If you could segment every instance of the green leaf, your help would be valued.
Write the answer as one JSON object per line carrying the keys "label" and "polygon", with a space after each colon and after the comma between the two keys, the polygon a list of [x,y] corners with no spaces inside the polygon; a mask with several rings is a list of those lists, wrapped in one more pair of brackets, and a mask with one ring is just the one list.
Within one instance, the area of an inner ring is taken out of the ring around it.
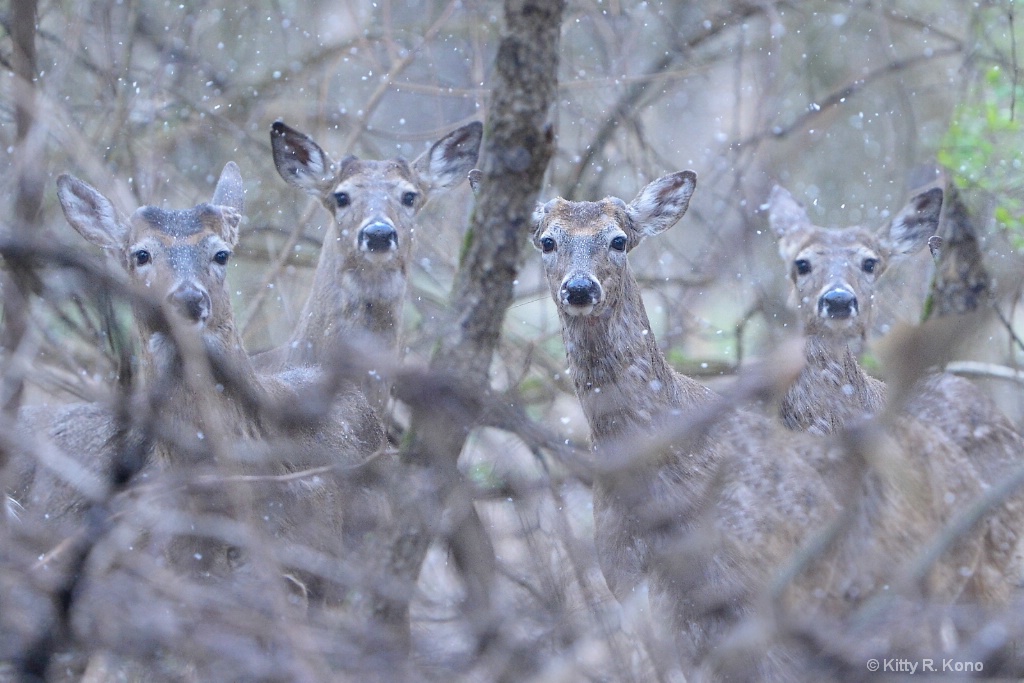
{"label": "green leaf", "polygon": [[1013,82],[1013,74],[993,65],[982,73],[973,90],[956,109],[937,153],[937,160],[953,174],[954,181],[963,188],[983,192],[995,201],[995,219],[1018,251],[1024,246],[1024,206],[1017,198],[1024,193],[1024,175],[1021,170],[1024,153],[1024,138],[1021,134],[1021,122],[1016,116],[1017,102],[1024,108],[1024,87]]}

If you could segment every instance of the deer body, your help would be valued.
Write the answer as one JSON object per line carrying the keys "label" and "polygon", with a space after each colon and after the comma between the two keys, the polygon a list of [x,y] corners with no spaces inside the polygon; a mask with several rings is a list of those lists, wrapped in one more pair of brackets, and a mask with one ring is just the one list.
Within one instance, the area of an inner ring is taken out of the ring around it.
{"label": "deer body", "polygon": [[[246,353],[236,329],[225,282],[226,266],[237,238],[242,208],[242,185],[237,166],[230,162],[224,169],[211,203],[180,212],[144,207],[125,220],[101,193],[71,175],[58,178],[58,194],[69,222],[87,240],[118,253],[130,279],[141,291],[156,294],[164,316],[141,312],[136,316],[143,348],[142,375],[148,396],[137,407],[157,417],[151,458],[157,471],[199,479],[203,471],[216,477],[212,484],[196,484],[185,505],[202,514],[238,514],[231,483],[217,483],[216,476],[258,475],[266,479],[236,486],[251,503],[251,515],[267,536],[339,556],[343,497],[339,472],[369,460],[383,445],[383,429],[363,396],[352,390],[340,392],[323,418],[289,424],[277,417],[277,411],[318,401],[319,373],[306,367],[273,374],[258,374]],[[172,560],[203,574],[223,570],[223,543],[196,538],[181,542]],[[111,463],[113,456],[105,440],[99,459]],[[286,476],[316,466],[327,468],[314,474]],[[102,411],[85,423],[103,422]],[[116,428],[106,425],[99,433],[114,434]]]}
{"label": "deer body", "polygon": [[806,337],[806,368],[782,401],[781,416],[788,427],[823,434],[835,432],[852,419],[865,419],[879,412],[887,398],[884,384],[866,374],[857,360],[856,351],[866,338],[871,319],[876,282],[890,262],[920,250],[937,228],[942,198],[942,190],[934,189],[917,196],[884,227],[875,232],[859,227],[831,230],[817,228],[810,223],[805,211],[786,190],[776,186],[769,201],[771,225],[780,239],[779,251],[789,266]]}
{"label": "deer body", "polygon": [[[937,230],[943,191],[936,188],[917,195],[888,223],[875,232],[859,227],[828,230],[812,225],[804,209],[785,190],[776,186],[769,202],[769,220],[779,239],[779,253],[788,264],[806,335],[806,366],[781,403],[780,415],[787,428],[827,435],[881,413],[886,405],[886,385],[864,372],[855,355],[869,328],[876,283],[891,262],[921,249]],[[935,478],[957,501],[939,516],[946,521],[988,483],[995,483],[1021,461],[1024,445],[1007,418],[968,380],[946,373],[933,373],[918,383],[902,414],[890,429],[904,432],[927,425],[933,445],[940,436],[949,445],[925,453],[919,448],[906,449],[914,468]],[[1024,519],[1020,501],[1011,498],[988,522],[988,558],[976,567],[980,574],[975,586],[979,596],[994,602],[1003,601],[1022,576],[1017,538]]]}
{"label": "deer body", "polygon": [[[329,362],[342,340],[358,347],[385,365],[397,362],[402,315],[417,214],[432,194],[458,185],[476,162],[482,134],[481,123],[466,124],[437,142],[412,164],[401,158],[381,161],[362,160],[350,155],[335,163],[311,138],[279,121],[272,126],[271,139],[276,168],[284,180],[318,199],[334,219],[324,238],[312,288],[295,330],[285,345],[255,357],[258,367],[277,368]],[[372,370],[362,388],[381,412],[387,401],[387,384]]]}
{"label": "deer body", "polygon": [[[595,529],[599,560],[609,585],[621,600],[645,574],[652,578],[652,595],[675,615],[682,653],[692,661],[700,661],[739,618],[753,610],[754,599],[773,573],[813,529],[836,514],[836,502],[810,466],[800,458],[779,457],[780,444],[769,422],[744,411],[729,411],[708,432],[653,463],[607,471],[596,479],[594,490]],[[625,253],[647,236],[666,230],[683,214],[696,182],[694,174],[685,171],[650,183],[630,205],[614,198],[596,202],[551,201],[536,213],[535,245],[542,252],[549,285],[559,311],[567,355],[577,393],[591,428],[598,470],[614,462],[629,441],[711,405],[717,399],[709,389],[671,369],[657,345]],[[764,674],[784,668],[785,653],[773,650],[757,668]],[[792,593],[811,596],[807,582],[828,585],[813,569],[797,581]],[[804,605],[813,612],[824,601],[812,599]]]}
{"label": "deer body", "polygon": [[[721,405],[721,399],[701,384],[672,370],[657,346],[626,254],[645,238],[670,228],[683,215],[696,182],[692,172],[681,172],[649,183],[629,205],[615,197],[592,203],[553,200],[537,210],[534,237],[561,320],[566,351],[575,387],[592,432],[597,471],[594,488],[595,533],[599,559],[609,585],[621,600],[643,575],[650,578],[654,600],[673,613],[682,654],[690,661],[728,678],[730,663],[713,663],[715,650],[740,619],[756,612],[770,582],[817,532],[843,512],[849,532],[789,583],[781,598],[782,607],[803,615],[819,614],[840,620],[864,599],[882,590],[893,576],[892,558],[927,540],[941,527],[945,510],[935,503],[950,483],[925,476],[891,485],[884,478],[866,476],[832,441],[779,429],[770,418]],[[960,594],[976,561],[978,542],[969,539],[946,555],[927,577],[925,592],[946,601]],[[638,463],[622,458],[639,440],[680,420],[697,419],[709,410],[719,410],[711,426]],[[790,645],[772,641],[746,670],[763,679],[792,680],[806,663]],[[949,444],[912,430],[870,444],[881,453],[899,458],[912,447],[928,454]]]}
{"label": "deer body", "polygon": [[805,341],[805,365],[793,386],[783,397],[779,412],[787,428],[819,434],[832,434],[842,429],[846,424],[864,420],[880,412],[885,403],[886,395],[884,384],[864,371],[849,345],[825,338],[810,335]]}
{"label": "deer body", "polygon": [[[292,335],[284,345],[254,356],[254,364],[264,370],[279,370],[308,364],[333,369],[343,355],[359,354],[361,379],[359,386],[382,421],[387,422],[390,388],[386,378],[398,361],[403,311],[418,214],[433,195],[459,185],[476,162],[483,130],[479,122],[470,123],[437,140],[428,151],[411,163],[401,158],[386,160],[363,160],[351,155],[335,162],[313,139],[277,120],[270,132],[275,167],[285,182],[316,198],[332,217],[324,237],[312,287]],[[378,532],[391,523],[391,505],[377,477],[389,478],[392,463],[382,458],[377,471],[351,495],[345,537],[356,554],[363,554],[363,546],[377,542]]]}

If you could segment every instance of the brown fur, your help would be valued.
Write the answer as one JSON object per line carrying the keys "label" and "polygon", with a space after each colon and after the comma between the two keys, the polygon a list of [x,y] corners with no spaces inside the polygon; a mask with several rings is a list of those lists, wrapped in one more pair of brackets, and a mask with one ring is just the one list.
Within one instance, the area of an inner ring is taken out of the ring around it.
{"label": "brown fur", "polygon": [[[459,185],[476,162],[483,127],[477,122],[465,125],[436,142],[432,148],[411,164],[402,159],[375,161],[348,156],[336,164],[311,138],[279,121],[273,125],[271,136],[275,165],[284,180],[319,199],[334,219],[325,236],[311,291],[292,337],[283,346],[255,357],[258,367],[277,368],[309,363],[321,364],[329,360],[339,338],[366,349],[389,364],[397,361],[401,320],[417,214],[435,192]],[[385,253],[374,253],[362,247],[362,229],[375,222],[393,227],[397,243]],[[362,384],[372,403],[382,410],[387,401],[387,384],[373,375]],[[337,193],[344,193],[346,204],[340,204]]]}
{"label": "brown fur", "polygon": [[[931,505],[937,488],[947,485],[915,474],[865,488],[856,484],[862,475],[856,463],[822,439],[780,430],[771,420],[744,410],[728,410],[696,441],[675,444],[668,453],[625,470],[611,465],[625,460],[621,451],[664,428],[707,411],[719,400],[708,388],[672,370],[658,348],[626,254],[646,237],[665,231],[682,216],[695,185],[695,175],[685,171],[653,181],[629,204],[613,197],[595,203],[553,200],[537,210],[534,243],[541,252],[551,292],[559,311],[573,382],[591,428],[598,473],[594,491],[596,541],[601,565],[611,589],[621,598],[629,594],[644,575],[651,579],[653,600],[672,611],[683,657],[719,673],[780,680],[792,679],[807,664],[797,650],[782,642],[769,642],[740,669],[713,654],[740,619],[758,611],[770,582],[817,533],[840,513],[835,496],[843,497],[849,529],[826,554],[799,574],[783,595],[780,607],[803,615],[826,614],[839,619],[898,575],[892,558],[905,555],[907,546],[920,546],[941,524],[944,511]],[[959,594],[966,582],[959,569],[976,558],[977,544],[965,543],[928,576],[925,593],[947,599]],[[866,435],[857,447],[884,462],[919,442]],[[826,482],[819,471],[830,470],[836,482]]]}
{"label": "brown fur", "polygon": [[[855,353],[870,327],[877,280],[895,260],[922,248],[938,227],[941,190],[934,189],[916,196],[888,223],[875,232],[861,227],[828,230],[812,225],[803,208],[782,188],[774,188],[770,202],[770,222],[779,239],[780,254],[788,266],[806,335],[806,367],[783,399],[779,414],[788,428],[826,435],[883,412],[887,396],[885,385],[862,370]],[[947,509],[939,517],[947,520],[985,487],[1019,464],[1024,445],[1007,418],[969,381],[944,372],[928,376],[916,388],[902,416],[890,421],[892,430],[914,443],[912,432],[929,434],[930,450],[908,447],[909,465],[938,482],[936,504]],[[974,588],[978,596],[997,603],[1004,600],[1020,580],[1020,565],[1015,550],[1024,516],[1020,501],[1012,499],[989,521],[987,560],[980,563]],[[855,315],[836,319],[819,302],[827,293],[840,288],[856,297]],[[795,264],[802,259],[808,272],[801,274]],[[875,260],[870,273],[864,269],[865,259]],[[949,493],[953,503],[942,505]]]}
{"label": "brown fur", "polygon": [[[677,620],[683,655],[698,661],[751,606],[773,571],[794,551],[805,534],[836,512],[835,501],[800,459],[777,459],[765,432],[766,423],[744,412],[726,415],[708,435],[688,449],[672,453],[667,464],[599,478],[594,491],[596,541],[603,572],[616,595],[623,599],[647,575],[652,576],[655,602],[665,601]],[[610,250],[611,239],[622,236],[629,248],[641,240],[647,227],[666,228],[682,214],[694,182],[692,174],[675,174],[633,202],[632,209],[618,199],[594,203],[554,200],[538,211],[534,242],[544,254],[545,269],[563,324],[563,334],[575,386],[592,431],[598,465],[619,455],[606,450],[667,423],[674,411],[692,412],[712,404],[714,393],[694,381],[671,370],[658,348],[624,251]],[[575,277],[588,279],[599,287],[589,304],[571,306],[566,285]],[[707,552],[691,553],[689,566],[671,569],[673,550],[699,543],[702,537],[713,543]],[[674,216],[658,226],[656,217],[664,202],[675,199]],[[783,666],[784,654],[763,661],[764,672]]]}
{"label": "brown fur", "polygon": [[[350,155],[335,163],[312,138],[278,121],[270,129],[274,163],[283,180],[318,199],[333,218],[325,234],[309,297],[292,334],[283,346],[255,355],[253,361],[258,368],[274,370],[310,364],[320,366],[334,362],[343,343],[360,352],[369,367],[361,371],[360,388],[383,421],[388,419],[389,386],[386,369],[398,363],[402,314],[418,214],[432,196],[460,184],[476,161],[482,134],[482,124],[473,122],[443,137],[411,164],[404,159],[362,160]],[[345,529],[355,553],[362,554],[361,546],[379,542],[381,529],[391,524],[391,506],[380,480],[389,481],[393,463],[382,458],[376,471],[352,495]],[[372,252],[365,247],[362,230],[375,223],[392,227],[395,240],[386,252]]]}
{"label": "brown fur", "polygon": [[[181,212],[142,207],[126,222],[99,192],[69,175],[58,178],[58,193],[69,222],[88,240],[119,253],[131,281],[164,308],[167,317],[137,316],[143,348],[142,374],[145,387],[158,393],[137,404],[136,410],[153,410],[163,430],[155,433],[152,476],[183,477],[191,492],[180,501],[191,513],[260,520],[258,534],[339,557],[344,555],[340,544],[344,488],[340,485],[345,471],[371,459],[383,445],[383,429],[363,396],[350,389],[339,394],[326,418],[309,427],[278,424],[272,411],[297,406],[314,399],[321,380],[317,372],[303,367],[275,374],[258,374],[247,356],[236,329],[225,279],[225,261],[238,236],[242,192],[241,179],[235,164],[227,164],[212,203]],[[107,408],[95,405],[66,408],[54,414],[58,422],[48,430],[52,440],[95,472],[104,472],[118,456],[114,416]],[[205,575],[234,571],[247,563],[237,544],[208,537],[176,536],[171,542],[171,560],[177,565]],[[43,512],[81,508],[80,502],[64,500],[44,480],[33,497]],[[202,360],[193,353],[201,348],[230,371],[219,391],[206,384]],[[332,470],[276,481],[224,483],[231,475],[286,475],[317,466],[333,466]],[[319,583],[316,576],[303,579],[311,589]],[[207,483],[197,483],[205,474],[214,477]],[[278,558],[287,567],[287,557]]]}

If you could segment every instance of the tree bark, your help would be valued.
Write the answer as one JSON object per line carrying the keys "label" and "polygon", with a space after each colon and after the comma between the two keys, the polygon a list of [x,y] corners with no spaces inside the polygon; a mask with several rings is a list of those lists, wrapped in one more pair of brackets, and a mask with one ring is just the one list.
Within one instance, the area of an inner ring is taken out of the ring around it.
{"label": "tree bark", "polygon": [[[35,77],[37,72],[35,38],[36,34],[37,0],[21,0],[12,3],[10,13],[10,33],[13,45],[11,61],[14,74],[16,137],[14,163],[16,178],[13,212],[12,238],[31,240],[42,202],[43,186],[42,160],[43,156],[42,134],[36,122]],[[28,319],[28,295],[31,273],[26,264],[9,263],[0,280],[3,303],[3,326],[0,332],[0,352],[8,362],[16,354],[27,329]],[[9,364],[0,381],[0,409],[12,416],[18,413],[24,386],[22,372],[12,370],[13,364]],[[9,459],[8,454],[0,448],[0,475]],[[0,486],[5,485],[5,478],[0,476]]]}
{"label": "tree bark", "polygon": [[400,646],[407,646],[409,601],[429,544],[441,530],[441,513],[447,510],[446,536],[467,585],[467,612],[478,624],[481,643],[488,641],[487,604],[494,559],[493,549],[455,465],[469,432],[478,423],[489,393],[489,370],[512,294],[543,176],[555,148],[549,114],[557,88],[558,49],[564,0],[505,0],[504,31],[496,57],[495,79],[481,154],[482,181],[451,294],[452,324],[432,357],[431,368],[435,381],[418,387],[396,385],[396,394],[412,408],[411,427],[401,450],[404,481],[397,488],[402,498],[396,501],[396,530],[388,545],[383,570],[387,595],[375,596],[372,613],[385,630],[397,636]]}
{"label": "tree bark", "polygon": [[944,191],[941,223],[938,233],[941,240],[936,261],[936,268],[923,318],[937,318],[974,312],[986,305],[991,300],[991,279],[985,267],[979,241],[976,223],[964,202],[954,181],[945,173],[939,173],[937,183]]}
{"label": "tree bark", "polygon": [[985,268],[974,222],[954,183],[950,181],[946,184],[944,213],[945,219],[943,228],[940,233],[943,243],[936,270],[936,277],[933,287],[934,315],[939,317],[976,311],[988,302],[990,295],[990,278]]}

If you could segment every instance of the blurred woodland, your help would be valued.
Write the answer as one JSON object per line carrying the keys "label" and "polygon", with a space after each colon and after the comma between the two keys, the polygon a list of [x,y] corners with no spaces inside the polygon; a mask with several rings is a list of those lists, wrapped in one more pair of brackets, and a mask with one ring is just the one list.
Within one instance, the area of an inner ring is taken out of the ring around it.
{"label": "blurred woodland", "polygon": [[[19,409],[100,402],[145,440],[168,438],[158,397],[141,413],[130,398],[142,385],[134,311],[145,303],[125,283],[116,256],[83,241],[62,213],[55,179],[68,172],[100,191],[125,216],[144,204],[178,210],[211,200],[226,162],[237,162],[244,186],[244,210],[226,278],[238,331],[250,355],[284,344],[298,325],[332,217],[319,201],[284,181],[275,168],[270,132],[277,119],[310,136],[334,159],[417,159],[450,132],[478,120],[484,124],[479,193],[464,181],[433,197],[418,214],[399,339],[401,362],[385,368],[395,396],[385,418],[387,471],[358,474],[388,489],[392,528],[325,573],[349,588],[341,608],[298,614],[309,587],[269,559],[229,587],[185,579],[158,554],[128,561],[136,545],[158,546],[156,531],[129,535],[123,521],[134,515],[198,528],[208,517],[182,518],[145,502],[168,481],[149,474],[145,447],[89,480],[77,525],[50,525],[12,499],[0,524],[0,680],[164,681],[363,680],[596,681],[701,680],[675,659],[666,623],[641,588],[626,602],[613,597],[597,564],[588,425],[569,376],[559,317],[531,239],[533,205],[559,196],[570,200],[631,199],[651,180],[688,168],[698,173],[697,189],[680,225],[629,255],[658,344],[673,367],[740,402],[777,400],[779,387],[749,389],[764,360],[781,369],[800,330],[788,276],[766,213],[773,185],[786,187],[819,226],[883,225],[929,182],[956,189],[986,274],[971,322],[929,333],[916,327],[941,293],[942,277],[927,249],[900,262],[881,278],[861,363],[874,375],[899,383],[937,363],[970,378],[1020,430],[1024,425],[1022,311],[1024,227],[1022,26],[1013,0],[712,0],[695,4],[670,0],[249,0],[0,0],[0,241],[3,317],[0,333],[0,459],[6,491],[14,488],[18,460],[45,430],[15,428]],[[945,655],[986,664],[983,675],[1024,675],[1024,624],[1016,601],[994,615],[935,615],[916,605],[892,618],[902,630],[939,622]],[[823,666],[838,680],[874,680],[862,662],[881,651],[865,636],[856,647],[838,637]],[[329,391],[366,374],[368,349],[353,343],[327,369]],[[81,481],[74,462],[39,455],[56,480]],[[298,403],[279,421],[312,419]],[[511,58],[500,48],[511,36],[522,51]],[[172,490],[199,485],[178,471]],[[213,524],[204,534],[249,533]],[[283,588],[283,573],[302,590]]]}

